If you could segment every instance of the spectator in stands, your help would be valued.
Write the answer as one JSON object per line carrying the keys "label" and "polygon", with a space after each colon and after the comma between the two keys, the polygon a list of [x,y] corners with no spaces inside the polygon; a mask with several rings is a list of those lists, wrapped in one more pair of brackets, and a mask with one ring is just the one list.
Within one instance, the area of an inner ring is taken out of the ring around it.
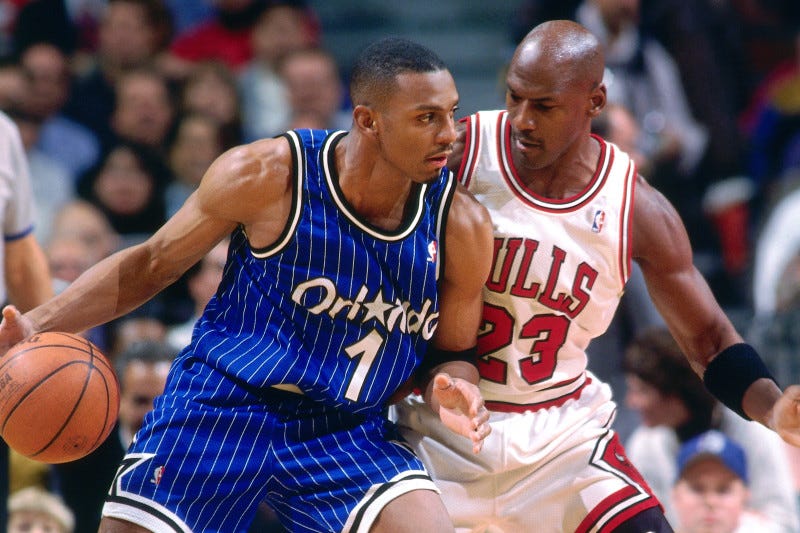
{"label": "spectator in stands", "polygon": [[167,161],[171,171],[173,181],[166,187],[165,196],[167,215],[171,217],[183,204],[190,194],[196,190],[202,177],[212,162],[224,151],[222,127],[216,119],[207,113],[189,112],[179,117],[167,142]]}
{"label": "spectator in stands", "polygon": [[154,65],[170,40],[171,28],[169,12],[161,0],[108,0],[99,24],[97,49],[92,67],[76,79],[71,95],[64,109],[66,115],[90,128],[98,137],[102,145],[107,146],[113,138],[111,130],[111,118],[114,108],[116,82],[122,74],[132,69]]}
{"label": "spectator in stands", "polygon": [[744,451],[737,443],[720,432],[711,430],[695,437],[684,444],[679,451],[677,459],[677,477],[672,492],[672,499],[677,515],[676,529],[677,533],[764,533],[776,531],[775,525],[766,517],[748,507],[750,493],[748,488],[749,468]]}
{"label": "spectator in stands", "polygon": [[306,11],[292,2],[279,1],[270,4],[257,18],[252,34],[253,56],[239,76],[242,99],[242,111],[245,142],[275,135],[287,129],[291,116],[291,109],[288,90],[285,82],[278,70],[278,64],[281,58],[293,51],[312,45],[315,37],[308,32],[305,23]]}
{"label": "spectator in stands", "polygon": [[78,176],[96,162],[99,155],[99,143],[97,138],[88,128],[65,116],[62,111],[69,97],[72,85],[72,75],[69,63],[70,58],[55,45],[43,41],[31,45],[22,51],[19,60],[23,72],[29,81],[23,104],[24,111],[41,122],[36,148],[66,167],[70,174],[72,188]]}
{"label": "spectator in stands", "polygon": [[93,259],[93,252],[85,242],[75,237],[61,237],[48,241],[45,250],[53,279],[55,292],[59,292],[94,264]]}
{"label": "spectator in stands", "polygon": [[212,15],[197,25],[178,34],[170,45],[169,54],[169,71],[188,74],[195,63],[211,60],[218,60],[234,71],[238,70],[252,58],[251,34],[255,20],[266,4],[266,0],[212,0]]}
{"label": "spectator in stands", "polygon": [[629,458],[637,467],[665,508],[668,519],[674,524],[676,517],[670,498],[671,487],[677,476],[676,460],[680,446],[692,438],[711,429],[720,430],[742,446],[750,463],[759,467],[751,472],[752,508],[770,518],[784,533],[796,532],[800,526],[797,503],[783,442],[778,435],[756,422],[745,420],[723,406],[708,393],[699,377],[694,372],[667,328],[657,328],[645,331],[634,339],[625,352],[623,364],[627,385],[626,403],[640,414],[641,426],[635,429],[625,445]]}
{"label": "spectator in stands", "polygon": [[103,212],[116,232],[128,243],[133,243],[145,238],[157,230],[166,220],[163,191],[169,179],[169,172],[163,160],[148,147],[126,141],[122,141],[102,156],[99,163],[79,180],[78,191],[79,196],[91,202]]}
{"label": "spectator in stands", "polygon": [[93,264],[106,257],[117,250],[120,245],[119,236],[114,230],[107,218],[96,206],[82,199],[75,199],[62,207],[55,215],[53,221],[53,227],[50,232],[51,240],[63,238],[75,238],[84,243],[89,251],[87,260]]}
{"label": "spectator in stands", "polygon": [[7,110],[21,107],[27,86],[25,76],[19,64],[9,59],[0,62],[0,110]]}
{"label": "spectator in stands", "polygon": [[44,42],[53,44],[73,60],[75,68],[79,71],[89,62],[97,48],[98,34],[98,27],[108,0],[14,0],[10,3],[23,3],[13,27],[13,54],[16,56],[33,44]]}
{"label": "spectator in stands", "polygon": [[289,128],[306,127],[321,129],[349,129],[352,121],[351,111],[345,101],[345,89],[336,60],[330,53],[319,47],[296,49],[283,56],[278,65],[278,74],[283,79],[286,86],[291,112]]}
{"label": "spectator in stands", "polygon": [[151,68],[141,68],[128,71],[118,78],[115,88],[115,103],[110,122],[114,135],[119,139],[143,145],[158,153],[164,153],[167,134],[172,126],[175,114],[175,106],[168,82],[159,72]]}
{"label": "spectator in stands", "polygon": [[786,187],[775,203],[768,204],[763,223],[758,233],[754,255],[752,296],[754,308],[757,318],[768,318],[778,312],[779,287],[781,279],[791,261],[800,251],[800,234],[796,222],[800,213],[800,189],[797,185],[800,181],[800,167],[793,178],[787,178]]}
{"label": "spectator in stands", "polygon": [[[276,3],[271,0],[211,0],[214,11],[210,18],[176,36],[170,48],[170,71],[178,73],[189,73],[192,64],[210,60],[220,61],[235,72],[241,71],[254,56],[252,37],[253,29],[260,14],[269,5]],[[278,3],[289,3],[302,7],[305,13],[304,25],[307,31],[317,37],[319,30],[317,20],[312,10],[302,0],[284,1]]]}
{"label": "spectator in stands", "polygon": [[221,125],[223,137],[223,145],[226,150],[242,142],[241,102],[236,78],[233,72],[222,63],[214,61],[206,61],[194,66],[189,76],[182,85],[178,105],[179,113],[186,114],[194,112],[211,114]]}
{"label": "spectator in stands", "polygon": [[8,510],[8,516],[7,533],[73,533],[75,521],[73,514],[58,496],[40,488],[28,487],[12,493],[7,502]]}

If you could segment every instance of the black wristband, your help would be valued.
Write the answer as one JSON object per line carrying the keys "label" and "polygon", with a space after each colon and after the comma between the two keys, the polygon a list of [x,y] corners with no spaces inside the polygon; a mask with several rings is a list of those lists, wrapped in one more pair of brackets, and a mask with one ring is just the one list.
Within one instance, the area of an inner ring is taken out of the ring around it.
{"label": "black wristband", "polygon": [[425,355],[417,370],[416,375],[422,379],[427,379],[426,374],[430,372],[434,367],[447,362],[456,361],[464,361],[476,366],[477,361],[477,345],[466,350],[458,351],[445,350],[429,345]]}
{"label": "black wristband", "polygon": [[718,354],[708,365],[703,376],[703,381],[707,389],[722,403],[745,419],[750,420],[749,416],[745,413],[742,407],[743,396],[748,388],[758,379],[765,378],[776,381],[754,348],[747,343],[738,343],[730,346]]}

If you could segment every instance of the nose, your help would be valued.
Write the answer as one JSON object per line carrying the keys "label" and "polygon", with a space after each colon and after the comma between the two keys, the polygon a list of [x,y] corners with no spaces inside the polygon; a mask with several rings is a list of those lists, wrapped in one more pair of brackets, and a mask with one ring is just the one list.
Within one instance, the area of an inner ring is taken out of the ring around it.
{"label": "nose", "polygon": [[437,140],[439,144],[446,145],[452,145],[455,141],[457,137],[455,125],[455,119],[451,116],[447,116],[437,136]]}
{"label": "nose", "polygon": [[513,128],[519,131],[530,131],[536,129],[536,123],[531,103],[526,101],[523,101],[509,109],[509,114]]}

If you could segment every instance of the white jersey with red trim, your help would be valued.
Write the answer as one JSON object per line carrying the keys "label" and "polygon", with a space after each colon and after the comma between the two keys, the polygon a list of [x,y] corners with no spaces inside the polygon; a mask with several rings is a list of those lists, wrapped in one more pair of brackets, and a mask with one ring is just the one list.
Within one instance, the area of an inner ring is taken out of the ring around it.
{"label": "white jersey with red trim", "polygon": [[484,322],[479,339],[481,389],[490,409],[513,410],[559,404],[577,393],[587,383],[587,358],[585,350],[591,339],[605,332],[616,310],[630,272],[631,258],[631,223],[636,172],[632,160],[613,144],[594,136],[601,149],[594,176],[582,192],[570,198],[554,200],[537,195],[524,184],[515,171],[510,152],[510,125],[505,111],[483,111],[468,117],[465,151],[457,177],[491,213],[495,234],[493,270],[484,290],[485,303]]}
{"label": "white jersey with red trim", "polygon": [[612,427],[616,409],[610,388],[587,371],[586,345],[608,328],[630,273],[632,204],[636,172],[627,154],[596,136],[600,151],[594,175],[583,191],[571,198],[556,201],[536,195],[517,177],[510,155],[510,129],[505,111],[490,111],[468,116],[466,146],[458,177],[489,210],[495,227],[494,267],[485,288],[484,321],[479,339],[480,387],[490,413],[490,431],[479,454],[472,453],[471,442],[449,430],[417,394],[393,405],[390,414],[441,490],[442,497],[458,533],[560,533],[611,533],[634,516],[660,505],[642,477],[625,456],[624,449]]}

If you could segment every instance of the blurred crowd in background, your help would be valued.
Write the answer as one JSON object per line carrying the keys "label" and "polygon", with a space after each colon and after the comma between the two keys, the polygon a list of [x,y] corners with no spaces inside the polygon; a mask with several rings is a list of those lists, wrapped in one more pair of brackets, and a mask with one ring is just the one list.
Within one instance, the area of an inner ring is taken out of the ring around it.
{"label": "blurred crowd in background", "polygon": [[[346,57],[326,45],[326,21],[314,1],[246,0],[3,0],[0,4],[0,108],[18,124],[27,152],[38,211],[36,234],[47,254],[57,291],[117,248],[142,241],[179,209],[215,158],[230,147],[297,128],[347,129],[350,125]],[[633,155],[642,174],[672,201],[686,223],[700,270],[741,331],[745,332],[783,384],[800,382],[800,148],[800,3],[788,0],[518,0],[503,25],[510,51],[531,27],[550,18],[576,19],[599,37],[606,52],[609,105],[594,130]],[[115,360],[139,341],[153,341],[178,350],[188,342],[193,322],[215,290],[225,261],[225,247],[219,246],[167,291],[130,315],[85,334]],[[625,396],[622,354],[641,328],[659,323],[635,277],[613,326],[591,353],[595,370],[616,386],[620,405]],[[34,485],[58,491],[58,475],[44,466],[12,466],[12,490]],[[502,82],[486,102],[502,102]],[[621,417],[621,432],[625,437],[633,428]],[[504,62],[490,66],[501,80]],[[463,35],[463,54],[469,54],[469,34]],[[330,12],[338,2],[329,0],[324,9]],[[485,2],[474,10],[493,8]],[[464,116],[478,109],[460,109]]]}

